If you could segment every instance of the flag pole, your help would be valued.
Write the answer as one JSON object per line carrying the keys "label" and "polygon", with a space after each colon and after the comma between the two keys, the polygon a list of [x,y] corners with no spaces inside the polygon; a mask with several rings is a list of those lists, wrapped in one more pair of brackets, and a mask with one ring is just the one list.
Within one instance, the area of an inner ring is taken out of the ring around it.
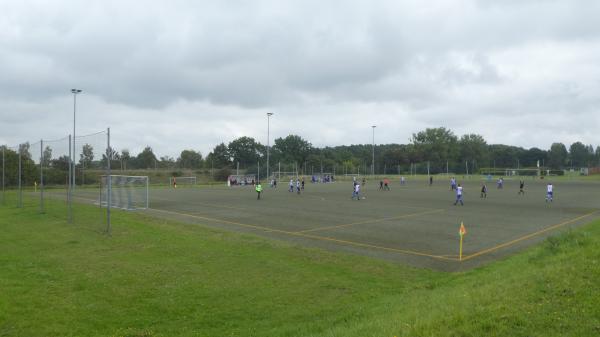
{"label": "flag pole", "polygon": [[462,261],[462,254],[463,240],[463,236],[461,233],[460,237],[459,252],[459,261]]}
{"label": "flag pole", "polygon": [[463,241],[463,237],[466,233],[466,229],[464,226],[464,222],[461,222],[461,224],[459,230],[460,241],[459,246],[459,261],[462,261]]}

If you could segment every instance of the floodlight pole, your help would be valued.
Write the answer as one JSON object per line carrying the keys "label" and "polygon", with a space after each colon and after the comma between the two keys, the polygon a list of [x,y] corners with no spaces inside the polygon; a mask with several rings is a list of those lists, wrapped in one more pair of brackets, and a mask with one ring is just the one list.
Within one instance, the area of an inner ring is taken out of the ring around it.
{"label": "floodlight pole", "polygon": [[44,213],[44,189],[43,170],[43,163],[44,159],[43,146],[43,140],[44,139],[40,140],[40,189],[40,213]]}
{"label": "floodlight pole", "polygon": [[376,126],[377,125],[372,125],[372,164],[371,175],[374,176],[374,149],[375,151],[374,144],[374,133]]}
{"label": "floodlight pole", "polygon": [[73,223],[72,208],[72,178],[73,159],[71,158],[72,154],[72,150],[71,148],[72,144],[71,135],[69,135],[69,175],[67,187],[68,211],[68,215],[69,223]]}
{"label": "floodlight pole", "polygon": [[269,178],[269,170],[270,150],[270,118],[273,114],[272,112],[268,112],[267,114],[268,126],[267,145],[267,181]]}
{"label": "floodlight pole", "polygon": [[70,90],[73,95],[73,150],[72,148],[73,154],[72,163],[73,167],[72,172],[72,189],[74,192],[75,186],[75,176],[76,178],[75,170],[75,166],[76,158],[75,160],[76,144],[76,100],[77,94],[81,93],[82,91],[81,89],[77,89],[75,88]]}

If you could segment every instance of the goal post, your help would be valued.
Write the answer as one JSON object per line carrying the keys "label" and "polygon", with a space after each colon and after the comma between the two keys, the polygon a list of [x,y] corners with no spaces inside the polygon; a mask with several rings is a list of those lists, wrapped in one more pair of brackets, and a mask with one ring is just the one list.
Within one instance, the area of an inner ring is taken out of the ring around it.
{"label": "goal post", "polygon": [[176,177],[174,176],[169,178],[169,186],[174,188],[178,187],[187,186],[192,186],[196,185],[197,181],[197,177],[196,176]]}
{"label": "goal post", "polygon": [[[108,193],[110,192],[110,207],[128,210],[147,209],[149,206],[149,181],[148,176],[136,176],[114,175],[107,176],[103,175],[100,180],[101,185],[100,192],[100,205],[104,207],[108,207]],[[109,188],[109,181],[110,183],[110,190]]]}

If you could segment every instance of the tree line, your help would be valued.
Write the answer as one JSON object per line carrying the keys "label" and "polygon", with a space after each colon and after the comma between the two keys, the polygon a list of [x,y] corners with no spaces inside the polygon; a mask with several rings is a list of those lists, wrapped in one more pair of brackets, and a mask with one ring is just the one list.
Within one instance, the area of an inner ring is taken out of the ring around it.
{"label": "tree line", "polygon": [[[549,149],[528,148],[498,144],[488,144],[482,135],[466,134],[459,137],[452,131],[443,127],[427,129],[413,134],[408,144],[380,144],[374,146],[375,163],[373,170],[376,174],[404,174],[409,172],[424,173],[428,170],[433,174],[447,172],[458,173],[478,173],[491,168],[535,168],[539,166],[545,169],[560,170],[567,168],[575,168],[600,166],[600,146],[585,145],[581,142],[576,142],[567,147],[564,143],[554,142]],[[244,136],[215,146],[205,157],[198,151],[191,149],[183,150],[177,158],[166,156],[158,158],[149,145],[136,155],[131,155],[129,150],[95,149],[90,144],[84,144],[76,162],[77,172],[106,168],[107,158],[112,158],[111,167],[116,170],[157,169],[217,170],[224,169],[234,170],[239,168],[245,172],[257,172],[261,166],[261,177],[266,171],[267,147],[251,137]],[[304,174],[311,174],[317,172],[363,174],[372,172],[373,148],[372,144],[345,145],[330,147],[315,147],[307,140],[296,134],[275,139],[269,151],[270,171],[298,171]],[[22,158],[22,172],[24,179],[33,181],[39,177],[39,160],[43,162],[48,183],[62,184],[68,171],[69,156],[52,157],[52,148],[46,146],[40,159],[33,159],[27,142],[16,151],[4,147],[7,185],[14,184],[18,176],[11,174],[17,170],[19,151]]]}

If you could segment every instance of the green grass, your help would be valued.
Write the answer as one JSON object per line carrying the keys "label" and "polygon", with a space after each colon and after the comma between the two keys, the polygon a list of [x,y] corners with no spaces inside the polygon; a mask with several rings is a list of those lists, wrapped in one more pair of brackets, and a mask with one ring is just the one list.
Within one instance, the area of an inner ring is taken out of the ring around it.
{"label": "green grass", "polygon": [[[40,214],[33,208],[0,207],[0,336],[464,336],[598,336],[600,329],[600,221],[547,240],[542,244],[516,256],[464,273],[445,273],[413,268],[359,256],[334,253],[247,235],[166,221],[126,212],[114,212],[112,237],[104,236],[84,225],[69,225],[64,220],[62,203],[47,202],[47,214]],[[77,205],[76,218],[83,219],[99,215],[96,207]]]}

